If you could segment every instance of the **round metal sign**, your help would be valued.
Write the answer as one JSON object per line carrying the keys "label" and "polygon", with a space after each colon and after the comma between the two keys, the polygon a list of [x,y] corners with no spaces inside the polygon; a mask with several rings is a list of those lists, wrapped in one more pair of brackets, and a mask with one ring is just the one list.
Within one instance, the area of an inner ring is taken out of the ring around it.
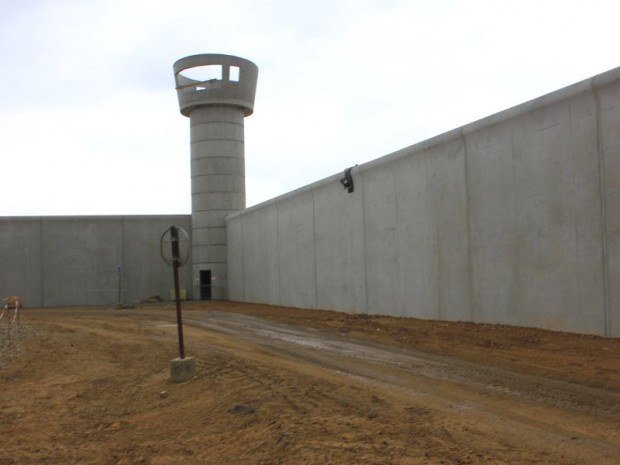
{"label": "round metal sign", "polygon": [[161,255],[165,262],[171,266],[174,266],[175,260],[178,266],[184,265],[189,260],[189,237],[186,231],[178,227],[172,226],[164,232],[160,240],[160,249]]}

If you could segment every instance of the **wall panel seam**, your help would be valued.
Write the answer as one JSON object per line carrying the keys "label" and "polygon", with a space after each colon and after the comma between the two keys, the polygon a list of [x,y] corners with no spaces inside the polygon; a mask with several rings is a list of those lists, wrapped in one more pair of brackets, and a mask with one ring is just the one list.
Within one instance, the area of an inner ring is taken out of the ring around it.
{"label": "wall panel seam", "polygon": [[468,290],[468,303],[469,317],[470,321],[476,321],[475,310],[473,306],[473,268],[472,245],[472,230],[470,204],[470,181],[468,159],[469,155],[465,135],[461,129],[461,138],[463,146],[465,193],[465,206],[467,234],[467,242]]}
{"label": "wall panel seam", "polygon": [[599,176],[599,191],[601,218],[601,237],[603,277],[603,298],[604,335],[609,338],[612,333],[610,311],[609,269],[608,256],[608,241],[606,199],[605,162],[602,145],[602,121],[600,95],[597,87],[593,83],[592,90],[595,105],[596,123],[596,147],[598,160]]}

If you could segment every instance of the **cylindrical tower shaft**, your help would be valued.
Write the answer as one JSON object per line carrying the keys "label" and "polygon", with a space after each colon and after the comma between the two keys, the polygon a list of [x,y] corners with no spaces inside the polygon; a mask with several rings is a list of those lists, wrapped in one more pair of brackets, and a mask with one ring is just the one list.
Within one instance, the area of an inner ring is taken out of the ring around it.
{"label": "cylindrical tower shaft", "polygon": [[190,117],[192,208],[192,256],[193,298],[204,300],[214,299],[222,300],[227,298],[226,216],[245,207],[244,117],[252,114],[258,69],[254,64],[241,58],[224,55],[207,54],[183,58],[175,63],[174,68],[181,114]]}

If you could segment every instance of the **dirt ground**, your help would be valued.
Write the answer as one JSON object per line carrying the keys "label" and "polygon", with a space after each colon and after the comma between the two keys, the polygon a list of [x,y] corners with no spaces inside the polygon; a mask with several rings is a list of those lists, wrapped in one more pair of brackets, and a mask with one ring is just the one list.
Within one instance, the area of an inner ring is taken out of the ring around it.
{"label": "dirt ground", "polygon": [[197,358],[197,373],[189,382],[173,383],[169,380],[169,361],[178,356],[174,306],[164,304],[125,309],[85,308],[23,310],[20,326],[9,327],[5,318],[0,327],[0,465],[57,464],[167,465],[220,464],[610,464],[620,464],[620,340],[507,326],[441,322],[233,303],[184,303],[185,354]]}

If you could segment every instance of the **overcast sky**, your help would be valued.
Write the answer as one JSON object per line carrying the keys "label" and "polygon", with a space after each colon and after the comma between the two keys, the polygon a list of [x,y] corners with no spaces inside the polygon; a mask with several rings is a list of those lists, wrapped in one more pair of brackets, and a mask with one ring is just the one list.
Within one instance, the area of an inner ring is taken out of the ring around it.
{"label": "overcast sky", "polygon": [[224,53],[248,58],[260,67],[254,115],[245,119],[247,200],[249,206],[371,160],[600,73],[620,65],[620,1],[583,0],[181,0],[0,0],[0,174],[3,186],[0,202],[0,215],[30,215],[190,214],[189,121],[179,113],[171,64],[179,58],[197,53]]}

